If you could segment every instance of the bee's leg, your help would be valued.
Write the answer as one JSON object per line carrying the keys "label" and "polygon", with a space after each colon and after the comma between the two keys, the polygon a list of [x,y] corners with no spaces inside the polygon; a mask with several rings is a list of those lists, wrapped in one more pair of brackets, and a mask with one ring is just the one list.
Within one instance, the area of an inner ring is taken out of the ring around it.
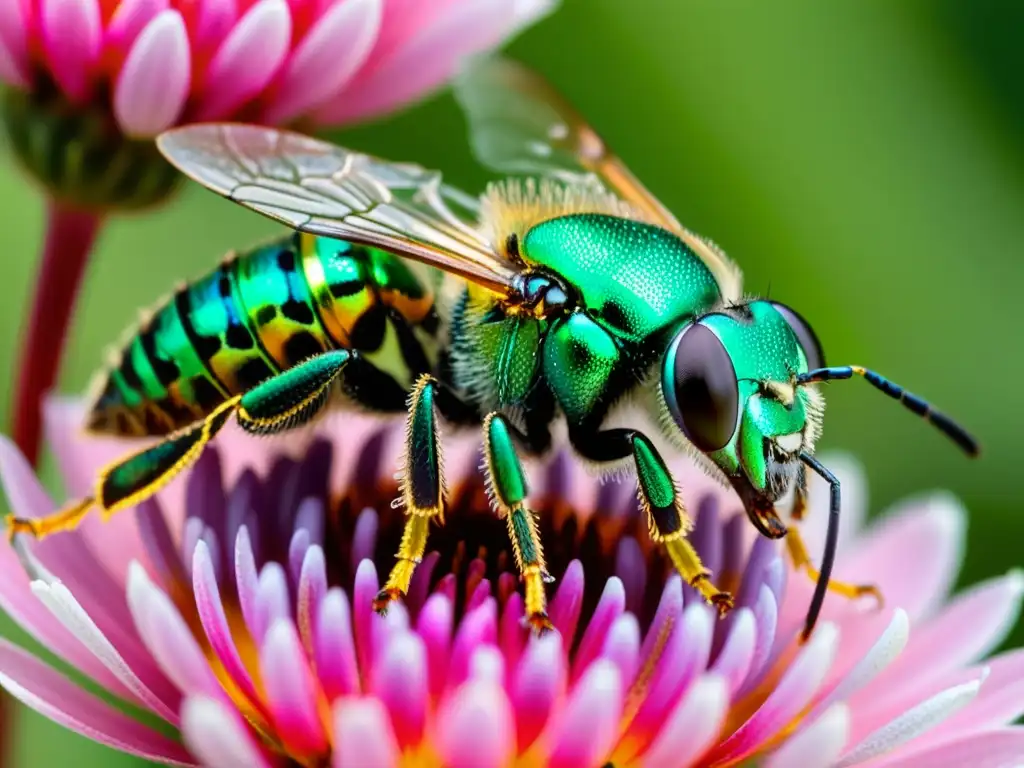
{"label": "bee's leg", "polygon": [[651,538],[660,544],[681,576],[724,616],[734,605],[730,594],[717,588],[711,580],[711,574],[704,566],[697,552],[685,537],[692,525],[668,468],[650,440],[635,430],[620,428],[598,430],[591,428],[570,426],[570,440],[573,446],[582,456],[598,462],[609,462],[631,457],[636,467],[640,503],[647,513]]}
{"label": "bee's leg", "polygon": [[77,500],[51,515],[36,519],[7,516],[8,537],[23,533],[39,538],[55,533],[74,529],[94,506],[105,520],[120,510],[135,506],[156,493],[179,473],[193,464],[209,442],[234,413],[243,429],[258,434],[273,434],[305,423],[318,413],[329,398],[332,386],[351,357],[349,351],[337,350],[317,356],[262,383],[243,395],[233,397],[221,404],[206,418],[169,436],[152,446],[112,463],[101,471],[92,496]]}
{"label": "bee's leg", "polygon": [[[820,576],[819,570],[814,567],[807,548],[797,526],[790,526],[785,538],[787,550],[795,570],[802,570],[815,584]],[[857,585],[830,579],[828,585],[828,590],[852,599],[868,596],[873,596],[880,606],[885,602],[878,586],[871,584]],[[807,483],[805,466],[801,464],[796,478],[793,509],[791,515],[795,521],[802,521],[806,515]]]}
{"label": "bee's leg", "polygon": [[437,419],[436,400],[439,384],[428,374],[424,374],[417,382],[410,396],[406,440],[404,475],[401,485],[401,501],[405,509],[406,521],[396,561],[384,586],[375,598],[373,606],[378,613],[385,613],[389,604],[407,593],[415,569],[422,559],[426,545],[430,522],[435,519],[443,523],[443,515],[446,492]]}
{"label": "bee's leg", "polygon": [[725,615],[733,606],[733,599],[730,594],[717,588],[711,580],[711,574],[704,566],[697,552],[685,536],[692,525],[666,464],[651,442],[640,433],[633,433],[632,438],[632,451],[637,472],[640,502],[647,512],[651,538],[662,545],[676,569],[687,582],[703,596],[706,601],[717,609],[720,615]]}
{"label": "bee's leg", "polygon": [[537,528],[535,514],[525,505],[528,492],[526,479],[512,440],[512,428],[503,416],[492,412],[484,419],[484,443],[488,479],[492,494],[492,502],[498,515],[506,520],[515,559],[524,586],[527,621],[537,632],[544,632],[552,628],[546,609],[547,605],[544,582],[551,579],[547,574],[543,550]]}

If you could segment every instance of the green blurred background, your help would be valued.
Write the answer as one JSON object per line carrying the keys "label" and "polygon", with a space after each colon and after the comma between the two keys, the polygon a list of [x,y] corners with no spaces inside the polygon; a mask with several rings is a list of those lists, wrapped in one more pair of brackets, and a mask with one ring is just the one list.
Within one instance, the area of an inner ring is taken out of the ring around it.
{"label": "green blurred background", "polygon": [[[873,512],[906,495],[938,487],[953,490],[971,511],[964,584],[1021,565],[1020,440],[1024,419],[1019,385],[1024,375],[1024,322],[1019,291],[1024,284],[1024,89],[1020,36],[1024,27],[1024,3],[947,0],[833,2],[694,2],[671,0],[565,0],[561,11],[511,44],[509,52],[541,70],[574,101],[635,171],[688,226],[716,240],[744,267],[747,289],[791,303],[814,323],[832,362],[870,364],[954,413],[981,436],[985,455],[972,464],[924,425],[861,384],[832,386],[822,448],[850,450],[867,466]],[[275,232],[274,225],[191,187],[173,205],[145,218],[116,220],[104,233],[87,281],[60,389],[79,392],[139,307],[149,305],[181,280],[208,271],[224,252]],[[451,180],[475,190],[486,178],[467,156],[463,122],[450,95],[443,94],[384,123],[336,134],[335,138],[378,154],[444,168]],[[9,298],[0,304],[0,358],[11,367],[41,237],[42,200],[0,153],[0,196],[5,224],[0,229],[0,282]],[[19,708],[12,765],[126,765],[136,762],[94,745]],[[7,402],[13,371],[0,379],[0,405]],[[0,619],[0,633],[23,642],[24,636]],[[1024,639],[1023,623],[1013,641]]]}

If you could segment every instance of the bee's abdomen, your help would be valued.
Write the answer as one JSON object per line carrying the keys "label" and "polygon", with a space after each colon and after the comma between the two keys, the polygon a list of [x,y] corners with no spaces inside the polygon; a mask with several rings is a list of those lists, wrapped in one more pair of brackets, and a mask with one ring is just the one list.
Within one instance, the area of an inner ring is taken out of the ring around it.
{"label": "bee's abdomen", "polygon": [[[124,435],[163,435],[203,417],[229,396],[246,391],[275,374],[327,349],[347,348],[391,356],[391,371],[415,373],[425,367],[425,352],[411,329],[419,325],[433,334],[433,295],[398,257],[372,249],[306,235],[291,235],[227,260],[211,274],[177,291],[130,339],[116,363],[107,373],[86,425],[94,431]],[[398,350],[383,352],[386,323],[397,324]],[[406,386],[408,376],[399,375],[396,387]]]}

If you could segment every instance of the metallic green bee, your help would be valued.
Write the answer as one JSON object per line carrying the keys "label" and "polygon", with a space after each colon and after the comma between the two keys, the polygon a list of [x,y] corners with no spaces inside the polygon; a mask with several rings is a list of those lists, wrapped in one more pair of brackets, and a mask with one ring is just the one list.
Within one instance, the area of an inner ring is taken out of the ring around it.
{"label": "metallic green bee", "polygon": [[[481,427],[493,507],[506,518],[532,626],[546,629],[545,562],[517,450],[540,455],[552,445],[551,427],[560,419],[578,456],[603,466],[632,463],[651,533],[683,577],[724,614],[732,605],[686,539],[691,522],[661,452],[686,450],[737,491],[751,521],[765,537],[786,537],[793,563],[818,581],[804,628],[810,634],[828,588],[850,597],[875,592],[872,587],[830,582],[840,508],[840,483],[812,456],[823,409],[816,383],[858,375],[926,418],[973,456],[978,446],[966,432],[915,396],[861,367],[826,368],[818,339],[800,315],[780,303],[743,297],[739,273],[717,247],[687,230],[639,183],[574,111],[540,79],[515,64],[491,60],[465,70],[456,87],[472,127],[474,152],[490,168],[530,178],[493,184],[478,201],[442,183],[439,173],[363,155],[296,134],[246,125],[200,125],[173,130],[159,138],[159,147],[173,164],[204,186],[295,229],[295,234],[225,261],[213,274],[180,290],[136,332],[103,382],[88,423],[93,430],[124,435],[165,435],[163,440],[103,470],[94,494],[42,520],[10,519],[10,531],[42,535],[74,527],[93,506],[106,516],[149,497],[196,458],[232,416],[247,431],[272,435],[308,422],[329,407],[352,402],[379,412],[408,411],[407,444],[401,496],[408,517],[396,564],[375,603],[380,612],[405,593],[426,546],[431,522],[442,522],[446,496],[438,421]],[[815,570],[796,528],[787,528],[775,507],[784,494],[794,489],[793,519],[803,517],[807,467],[831,483],[831,511],[821,572]],[[614,427],[620,413],[647,415]],[[627,400],[641,403],[639,411],[619,409]]]}

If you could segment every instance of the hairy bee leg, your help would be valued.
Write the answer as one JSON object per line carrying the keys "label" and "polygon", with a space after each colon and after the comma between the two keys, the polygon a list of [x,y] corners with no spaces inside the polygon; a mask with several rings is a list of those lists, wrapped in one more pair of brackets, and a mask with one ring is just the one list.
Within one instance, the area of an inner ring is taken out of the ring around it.
{"label": "hairy bee leg", "polygon": [[525,608],[528,622],[534,630],[540,633],[553,629],[547,613],[547,602],[544,583],[547,578],[546,564],[534,513],[525,505],[528,492],[526,479],[512,440],[510,425],[501,414],[491,413],[485,418],[483,427],[486,465],[495,511],[506,520],[517,568],[524,585]]}
{"label": "hairy bee leg", "polygon": [[233,397],[218,406],[209,416],[155,444],[107,466],[100,473],[93,496],[77,500],[51,515],[38,519],[7,517],[7,531],[9,538],[23,532],[39,538],[76,528],[91,508],[96,506],[105,520],[120,510],[135,506],[156,493],[178,474],[194,463],[210,441],[234,413],[243,429],[256,434],[271,434],[297,426],[313,417],[327,401],[333,384],[351,357],[349,351],[337,350],[317,356],[262,383],[243,395]]}
{"label": "hairy bee leg", "polygon": [[373,607],[379,613],[385,613],[389,604],[407,593],[415,569],[422,559],[426,545],[430,522],[435,519],[443,523],[443,515],[446,492],[436,410],[437,382],[429,375],[423,375],[417,382],[409,398],[404,475],[401,490],[401,500],[405,508],[406,521],[396,561],[384,586],[374,600]]}
{"label": "hairy bee leg", "polygon": [[[795,526],[791,526],[785,538],[787,550],[795,569],[801,570],[809,577],[811,581],[816,583],[820,575],[819,570],[814,567],[805,543],[799,531]],[[871,595],[876,601],[880,608],[884,603],[884,598],[879,588],[872,584],[865,584],[857,585],[832,579],[828,583],[828,590],[850,599],[855,599]]]}
{"label": "hairy bee leg", "polygon": [[689,520],[670,473],[662,458],[649,440],[638,432],[632,435],[633,456],[637,471],[640,503],[647,512],[651,537],[663,547],[676,569],[687,582],[700,593],[708,603],[716,608],[720,615],[725,615],[734,605],[732,595],[717,588],[711,580],[711,573],[704,566],[697,552],[686,538],[689,526]]}
{"label": "hairy bee leg", "polygon": [[6,519],[8,538],[23,533],[42,538],[60,532],[74,530],[92,507],[97,508],[105,521],[122,509],[134,506],[153,495],[175,476],[194,462],[212,437],[220,430],[238,406],[240,398],[234,397],[219,406],[210,416],[154,445],[115,462],[101,470],[93,496],[75,501],[54,513],[39,519],[19,518],[11,515]]}

